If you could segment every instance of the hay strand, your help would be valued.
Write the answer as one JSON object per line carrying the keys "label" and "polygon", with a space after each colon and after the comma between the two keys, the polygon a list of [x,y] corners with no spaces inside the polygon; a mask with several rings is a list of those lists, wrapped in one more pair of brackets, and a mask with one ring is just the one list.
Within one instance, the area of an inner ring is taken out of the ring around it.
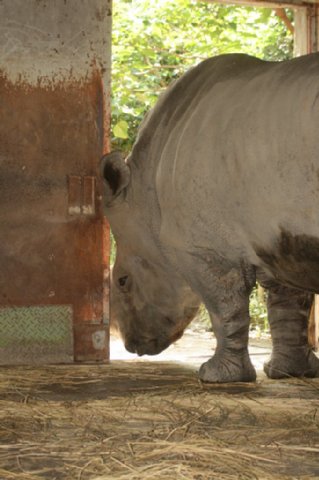
{"label": "hay strand", "polygon": [[118,362],[108,366],[68,366],[37,368],[1,368],[0,373],[0,480],[169,480],[173,479],[201,480],[304,479],[319,478],[319,445],[318,380],[287,379],[276,383],[263,378],[259,383],[247,385],[239,384],[218,386],[200,385],[193,370],[170,363],[146,363]]}

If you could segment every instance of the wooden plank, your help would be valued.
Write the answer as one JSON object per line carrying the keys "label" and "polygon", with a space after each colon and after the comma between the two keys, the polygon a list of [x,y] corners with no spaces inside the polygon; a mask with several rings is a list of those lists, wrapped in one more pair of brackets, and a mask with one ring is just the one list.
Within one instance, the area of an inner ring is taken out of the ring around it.
{"label": "wooden plank", "polygon": [[314,308],[314,337],[312,345],[313,345],[316,350],[318,350],[319,346],[319,296],[317,295],[315,295]]}
{"label": "wooden plank", "polygon": [[[301,0],[280,0],[282,1],[274,0],[204,0],[206,3],[214,3],[234,5],[255,7],[272,8],[292,8],[297,10],[301,9],[305,9],[319,3],[318,1],[310,1],[312,0],[306,2]],[[199,1],[203,1],[203,0],[198,0]]]}

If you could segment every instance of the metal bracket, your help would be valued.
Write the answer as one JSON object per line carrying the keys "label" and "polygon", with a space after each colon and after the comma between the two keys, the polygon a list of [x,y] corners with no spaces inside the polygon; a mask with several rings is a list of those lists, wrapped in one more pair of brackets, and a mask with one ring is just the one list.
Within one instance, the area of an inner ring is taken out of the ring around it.
{"label": "metal bracket", "polygon": [[68,214],[72,216],[76,215],[80,215],[89,216],[95,215],[96,211],[95,206],[95,195],[96,177],[92,176],[84,176],[68,175]]}

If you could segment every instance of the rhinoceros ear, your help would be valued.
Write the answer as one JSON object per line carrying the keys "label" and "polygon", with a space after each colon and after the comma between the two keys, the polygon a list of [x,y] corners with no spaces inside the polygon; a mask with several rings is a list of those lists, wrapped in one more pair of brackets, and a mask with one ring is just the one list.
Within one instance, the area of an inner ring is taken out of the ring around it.
{"label": "rhinoceros ear", "polygon": [[115,199],[119,199],[119,198],[129,183],[130,179],[130,170],[128,166],[125,162],[120,152],[113,152],[103,156],[101,160],[101,171],[104,182],[104,198],[106,206],[111,206]]}

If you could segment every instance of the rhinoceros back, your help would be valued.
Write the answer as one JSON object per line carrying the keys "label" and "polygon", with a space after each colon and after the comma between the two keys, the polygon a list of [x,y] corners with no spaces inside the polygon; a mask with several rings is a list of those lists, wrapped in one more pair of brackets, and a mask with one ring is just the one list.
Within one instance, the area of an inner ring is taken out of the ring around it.
{"label": "rhinoceros back", "polygon": [[155,194],[150,203],[156,202],[159,209],[158,219],[161,242],[187,250],[196,244],[200,248],[209,248],[213,245],[216,250],[231,256],[245,255],[251,262],[258,263],[256,245],[270,251],[283,230],[293,235],[304,234],[319,238],[318,205],[318,181],[319,163],[317,142],[319,121],[319,56],[315,54],[284,62],[265,62],[243,54],[222,56],[207,60],[188,72],[165,93],[144,124],[130,159],[139,171],[136,181],[141,183],[139,190],[145,195],[145,185],[154,185]]}

